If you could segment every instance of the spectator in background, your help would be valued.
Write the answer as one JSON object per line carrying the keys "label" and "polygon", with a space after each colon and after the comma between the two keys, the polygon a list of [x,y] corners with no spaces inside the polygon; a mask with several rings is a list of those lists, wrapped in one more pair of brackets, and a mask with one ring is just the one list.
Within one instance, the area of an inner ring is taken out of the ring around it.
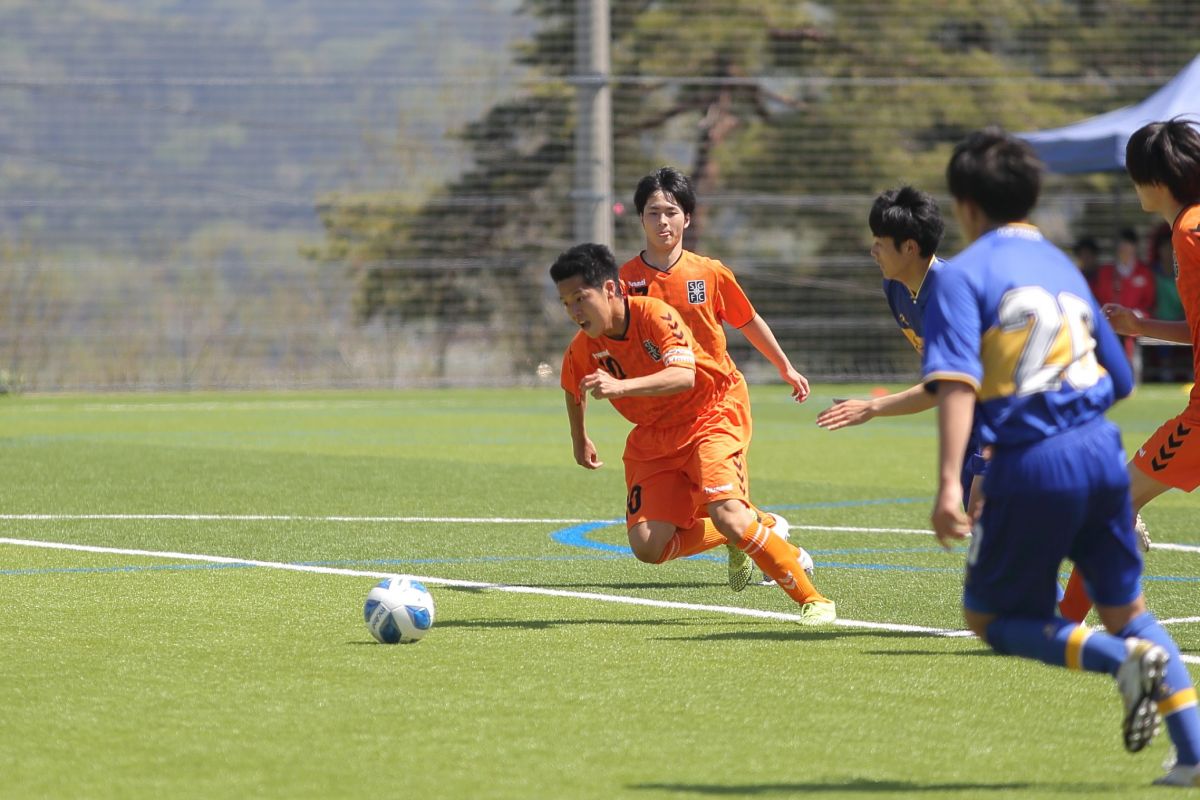
{"label": "spectator in background", "polygon": [[[1120,230],[1117,243],[1115,263],[1104,265],[1098,268],[1092,290],[1100,305],[1115,304],[1131,309],[1136,315],[1151,316],[1155,309],[1155,280],[1153,272],[1137,258],[1138,236],[1130,227]],[[1135,344],[1134,337],[1124,337],[1124,345],[1127,356],[1132,358]]]}
{"label": "spectator in background", "polygon": [[1094,295],[1096,291],[1095,282],[1100,264],[1099,259],[1099,246],[1095,238],[1091,236],[1083,236],[1077,240],[1074,249],[1077,265]]}
{"label": "spectator in background", "polygon": [[[1152,316],[1157,319],[1173,321],[1183,320],[1185,316],[1176,281],[1175,258],[1171,240],[1172,234],[1171,225],[1164,222],[1154,229],[1149,238],[1148,263],[1155,280],[1155,307]],[[1146,381],[1175,382],[1188,382],[1193,379],[1190,348],[1168,345],[1143,346],[1143,376]]]}
{"label": "spectator in background", "polygon": [[1170,224],[1162,223],[1151,233],[1148,251],[1148,264],[1155,278],[1155,304],[1153,316],[1158,319],[1177,321],[1185,318],[1182,304],[1176,283],[1174,252],[1171,241],[1172,229]]}

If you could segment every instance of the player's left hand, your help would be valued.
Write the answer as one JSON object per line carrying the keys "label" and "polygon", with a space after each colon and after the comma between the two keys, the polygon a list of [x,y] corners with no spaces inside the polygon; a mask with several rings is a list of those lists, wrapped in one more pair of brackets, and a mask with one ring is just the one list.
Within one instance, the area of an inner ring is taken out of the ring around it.
{"label": "player's left hand", "polygon": [[1133,309],[1114,303],[1107,303],[1101,308],[1114,331],[1120,335],[1137,335],[1141,334],[1140,325],[1142,317]]}
{"label": "player's left hand", "polygon": [[804,402],[808,397],[810,390],[809,383],[805,377],[790,366],[787,370],[781,373],[781,377],[792,387],[792,397],[795,402],[800,403]]}
{"label": "player's left hand", "polygon": [[598,370],[582,378],[580,385],[581,394],[590,392],[593,397],[599,399],[611,399],[622,395],[623,382],[602,370]]}
{"label": "player's left hand", "polygon": [[943,486],[938,493],[931,516],[931,521],[935,536],[939,544],[946,550],[951,550],[955,542],[963,540],[969,535],[971,528],[970,520],[962,507],[962,487],[956,483],[953,485]]}

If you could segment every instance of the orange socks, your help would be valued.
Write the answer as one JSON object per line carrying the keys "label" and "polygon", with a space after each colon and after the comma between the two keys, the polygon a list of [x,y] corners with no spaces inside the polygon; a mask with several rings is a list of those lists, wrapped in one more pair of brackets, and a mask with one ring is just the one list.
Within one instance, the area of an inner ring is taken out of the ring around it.
{"label": "orange socks", "polygon": [[693,555],[706,551],[720,545],[728,543],[726,539],[715,527],[710,518],[701,518],[689,529],[678,529],[674,535],[664,548],[662,554],[656,563],[664,563],[668,561]]}
{"label": "orange socks", "polygon": [[762,571],[776,582],[788,595],[801,604],[816,600],[826,600],[812,584],[797,560],[798,551],[793,545],[771,533],[770,529],[752,520],[736,546],[747,554]]}
{"label": "orange socks", "polygon": [[1062,617],[1073,622],[1082,623],[1092,607],[1092,602],[1087,593],[1083,577],[1076,566],[1072,571],[1067,584],[1063,598],[1059,604],[1059,612]]}

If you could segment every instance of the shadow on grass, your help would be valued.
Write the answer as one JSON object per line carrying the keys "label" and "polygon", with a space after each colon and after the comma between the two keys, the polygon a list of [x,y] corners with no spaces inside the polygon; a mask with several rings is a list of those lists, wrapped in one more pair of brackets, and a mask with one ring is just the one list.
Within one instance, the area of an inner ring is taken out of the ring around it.
{"label": "shadow on grass", "polygon": [[842,782],[806,782],[721,785],[717,784],[655,783],[630,784],[628,788],[641,791],[712,796],[764,796],[769,795],[800,796],[808,793],[863,794],[906,792],[954,794],[984,792],[1035,792],[1044,792],[1067,793],[1087,796],[1118,791],[1128,788],[1114,784],[1084,783],[1055,784],[1024,782],[962,782],[928,783],[899,780],[852,779]]}
{"label": "shadow on grass", "polygon": [[[611,583],[591,582],[557,583],[530,581],[513,581],[511,582],[497,582],[502,585],[517,585],[548,589],[580,590],[584,591],[617,590],[694,590],[721,587],[728,585],[723,582],[699,582],[695,581],[679,582],[629,582]],[[446,586],[441,588],[459,591],[485,591],[485,589],[474,587],[464,587]]]}
{"label": "shadow on grass", "polygon": [[934,656],[989,656],[1002,657],[988,647],[982,646],[974,649],[962,651],[940,650],[870,650],[862,651],[862,655],[899,656],[915,656],[919,657]]}
{"label": "shadow on grass", "polygon": [[[859,637],[903,639],[904,638],[929,638],[931,634],[917,631],[895,631],[848,628],[833,626],[806,627],[793,623],[775,623],[780,627],[764,630],[738,631],[713,633],[691,636],[655,637],[655,641],[689,641],[693,642],[710,641],[714,642],[727,641],[808,641],[819,640],[828,641]],[[893,655],[896,651],[877,651],[881,654]],[[932,651],[930,654],[945,654]]]}
{"label": "shadow on grass", "polygon": [[666,625],[694,625],[705,624],[703,620],[672,619],[668,620],[658,619],[632,620],[604,619],[495,619],[491,620],[452,620],[438,623],[437,628],[472,628],[476,629],[501,628],[518,628],[536,630],[575,625],[592,625],[641,626],[658,627]]}

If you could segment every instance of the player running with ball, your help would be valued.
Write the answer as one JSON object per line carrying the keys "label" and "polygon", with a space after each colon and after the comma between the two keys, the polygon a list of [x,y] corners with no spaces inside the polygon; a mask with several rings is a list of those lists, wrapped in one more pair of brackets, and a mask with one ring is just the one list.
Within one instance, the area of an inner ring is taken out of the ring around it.
{"label": "player running with ball", "polygon": [[586,397],[610,400],[619,413],[635,425],[627,439],[624,456],[627,491],[626,521],[631,549],[639,561],[659,563],[696,554],[727,543],[738,548],[800,605],[801,625],[831,624],[836,618],[835,604],[815,589],[800,563],[800,551],[757,519],[748,499],[748,475],[743,455],[750,431],[744,407],[729,393],[735,379],[729,366],[720,364],[696,345],[691,331],[672,307],[655,297],[627,297],[621,289],[616,261],[607,246],[582,243],[562,253],[549,270],[568,316],[580,329],[565,352],[561,374],[575,460],[586,469],[598,469],[603,463],[586,430]]}

